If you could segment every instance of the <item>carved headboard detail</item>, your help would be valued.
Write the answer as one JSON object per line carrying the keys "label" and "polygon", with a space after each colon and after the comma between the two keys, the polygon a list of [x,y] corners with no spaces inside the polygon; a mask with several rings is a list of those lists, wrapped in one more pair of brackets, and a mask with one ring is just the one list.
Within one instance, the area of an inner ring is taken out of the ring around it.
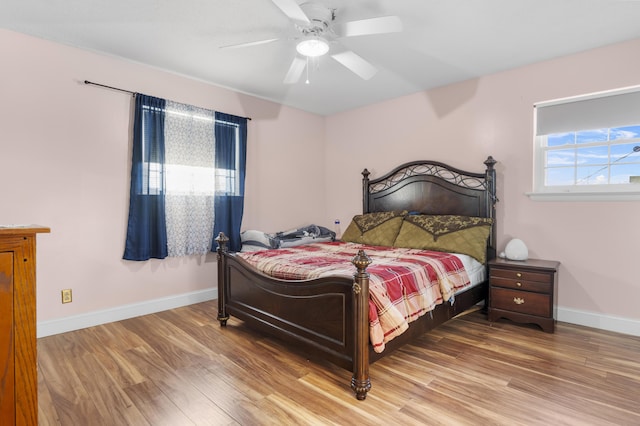
{"label": "carved headboard detail", "polygon": [[496,196],[495,169],[496,161],[490,155],[484,163],[486,167],[484,173],[480,173],[464,171],[436,161],[415,161],[401,165],[389,173],[379,178],[369,180],[370,173],[366,168],[363,172],[363,213],[385,211],[406,210],[423,214],[472,216],[492,218],[495,222],[488,243],[488,252],[489,258],[495,257],[496,234],[495,217],[495,204],[498,200]]}

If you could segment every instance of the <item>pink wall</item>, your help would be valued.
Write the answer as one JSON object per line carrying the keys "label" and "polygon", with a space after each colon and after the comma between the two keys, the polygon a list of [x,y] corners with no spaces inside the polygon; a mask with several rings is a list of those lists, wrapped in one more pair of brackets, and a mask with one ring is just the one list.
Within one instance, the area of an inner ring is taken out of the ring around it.
{"label": "pink wall", "polygon": [[[525,240],[533,257],[561,260],[559,306],[563,309],[638,320],[640,313],[629,300],[640,300],[640,285],[634,271],[640,228],[631,225],[640,213],[640,202],[533,202],[525,195],[532,187],[532,104],[538,101],[640,84],[640,39],[408,96],[325,118],[142,65],[0,30],[0,55],[2,62],[0,117],[0,223],[35,223],[52,227],[52,233],[38,237],[38,320],[47,321],[215,287],[215,256],[131,262],[122,261],[128,203],[130,95],[84,85],[85,79],[243,116],[251,116],[244,228],[276,231],[310,223],[327,224],[339,217],[344,225],[361,210],[360,172],[366,166],[375,177],[404,162],[417,159],[434,159],[481,172],[487,154],[498,159],[498,221],[499,249],[513,236]],[[74,289],[74,303],[61,305],[59,291],[64,288]]]}
{"label": "pink wall", "polygon": [[396,99],[328,117],[326,128],[327,171],[326,176],[328,213],[347,221],[353,214],[361,211],[359,173],[366,166],[375,178],[403,162],[418,159],[434,159],[470,170],[482,171],[484,158],[491,154],[497,161],[499,203],[497,207],[499,249],[503,249],[510,238],[517,237],[525,240],[532,258],[556,259],[561,262],[558,306],[567,315],[573,310],[612,318],[640,319],[640,311],[632,301],[640,300],[640,283],[636,271],[640,233],[637,220],[640,215],[640,201],[616,202],[533,202],[524,193],[532,191],[533,103],[541,101],[640,84],[640,39],[476,79]]}
{"label": "pink wall", "polygon": [[[175,258],[162,261],[130,262],[122,260],[127,217],[130,167],[130,131],[131,95],[86,85],[82,81],[88,80],[229,113],[253,118],[249,125],[247,188],[247,201],[244,226],[274,231],[301,225],[301,221],[319,222],[324,219],[324,118],[138,64],[45,41],[0,29],[0,57],[2,61],[0,116],[0,224],[35,223],[51,227],[52,232],[38,237],[38,322],[103,310],[215,287],[215,256]],[[311,188],[314,195],[293,209],[285,194],[307,194]],[[73,303],[63,305],[59,301],[62,288],[73,288]]]}

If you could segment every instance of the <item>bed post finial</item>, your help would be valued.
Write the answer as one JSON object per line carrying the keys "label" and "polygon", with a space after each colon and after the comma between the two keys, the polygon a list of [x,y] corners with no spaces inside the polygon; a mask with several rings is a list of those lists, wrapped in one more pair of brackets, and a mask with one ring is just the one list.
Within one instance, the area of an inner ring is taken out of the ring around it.
{"label": "bed post finial", "polygon": [[217,266],[218,276],[217,284],[218,296],[218,313],[217,318],[221,325],[225,327],[229,316],[226,310],[226,292],[228,284],[226,281],[226,276],[225,272],[226,266],[226,259],[225,254],[228,250],[227,245],[230,239],[222,232],[214,239],[218,245],[217,252],[218,268]]}
{"label": "bed post finial", "polygon": [[497,162],[492,156],[488,156],[488,157],[484,162],[484,163],[486,166],[487,170],[492,170]]}
{"label": "bed post finial", "polygon": [[228,250],[228,246],[227,245],[229,241],[229,238],[222,232],[220,232],[218,236],[214,239],[218,245],[217,252],[220,253],[220,251],[225,252],[229,251]]}
{"label": "bed post finial", "polygon": [[353,363],[353,374],[351,382],[351,387],[355,393],[358,400],[365,400],[368,391],[372,388],[369,376],[369,273],[365,270],[372,262],[370,258],[365,254],[364,250],[359,250],[358,254],[352,259],[352,263],[358,269],[354,275],[353,294],[353,308],[355,327],[354,340],[355,338],[355,349]]}

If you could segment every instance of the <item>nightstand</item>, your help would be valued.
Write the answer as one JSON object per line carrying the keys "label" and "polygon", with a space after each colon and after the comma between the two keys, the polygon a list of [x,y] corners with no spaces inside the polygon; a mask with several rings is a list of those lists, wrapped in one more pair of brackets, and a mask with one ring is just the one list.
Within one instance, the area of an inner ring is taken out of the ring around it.
{"label": "nightstand", "polygon": [[553,309],[557,293],[557,273],[560,263],[556,261],[529,259],[525,261],[514,261],[499,258],[489,261],[489,297],[488,320],[493,322],[501,318],[506,318],[516,322],[537,324],[546,332],[553,333],[555,329],[555,322],[553,314]]}

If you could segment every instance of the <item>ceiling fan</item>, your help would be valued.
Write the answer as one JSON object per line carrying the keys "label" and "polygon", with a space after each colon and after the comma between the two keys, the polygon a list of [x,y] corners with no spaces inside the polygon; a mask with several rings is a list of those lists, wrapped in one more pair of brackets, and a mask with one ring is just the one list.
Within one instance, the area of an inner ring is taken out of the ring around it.
{"label": "ceiling fan", "polygon": [[[336,9],[331,9],[321,4],[311,1],[299,4],[294,0],[271,0],[294,23],[295,29],[300,33],[295,37],[297,54],[290,66],[284,80],[284,84],[294,84],[298,82],[303,72],[309,65],[309,60],[328,54],[335,60],[363,79],[368,80],[378,72],[376,67],[352,51],[342,49],[335,53],[330,53],[330,44],[337,39],[345,37],[398,32],[402,32],[402,22],[398,16],[388,16],[338,23],[334,23],[336,16]],[[279,41],[278,37],[257,41],[225,46],[220,48],[240,48],[254,46]]]}

